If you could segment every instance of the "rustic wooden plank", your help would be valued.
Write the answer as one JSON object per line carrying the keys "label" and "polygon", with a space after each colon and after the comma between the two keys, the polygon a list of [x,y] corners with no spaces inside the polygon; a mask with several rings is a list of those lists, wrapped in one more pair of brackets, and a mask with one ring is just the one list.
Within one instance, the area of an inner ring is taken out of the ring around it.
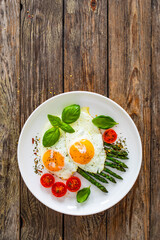
{"label": "rustic wooden plank", "polygon": [[[26,0],[21,2],[21,78],[20,90],[21,112],[21,127],[23,126],[24,122],[32,111],[41,103],[48,98],[63,91],[62,68],[62,1],[60,0],[51,1],[53,0]],[[21,184],[21,215],[22,219],[21,234],[21,239],[43,239],[62,239],[62,231],[63,215],[49,209],[42,204],[31,194],[22,181]]]}
{"label": "rustic wooden plank", "polygon": [[[64,20],[64,91],[79,90],[85,90],[94,91],[106,95],[107,93],[107,18],[107,0],[97,1],[91,9],[90,1],[80,0],[82,1],[74,0],[66,0],[64,8],[65,17]],[[91,216],[82,217],[64,216],[64,239],[67,240],[74,239],[78,240],[97,239],[106,239],[106,212],[102,212],[102,213]]]}
{"label": "rustic wooden plank", "polygon": [[69,0],[65,2],[65,26],[64,37],[65,41],[64,52],[64,87],[65,91],[78,90],[85,90],[94,91],[103,94],[107,94],[107,73],[107,8],[107,0],[97,2],[97,6],[94,12],[90,5],[90,1],[81,1]]}
{"label": "rustic wooden plank", "polygon": [[140,132],[141,138],[143,145],[143,159],[141,171],[138,179],[132,190],[130,192],[120,203],[108,211],[107,226],[107,239],[112,239],[126,240],[134,239],[138,240],[149,239],[149,219],[150,197],[150,138],[151,132],[150,113],[151,73],[151,0],[127,0],[123,1],[115,0],[109,0],[109,72],[109,97],[121,105],[130,115],[136,124]]}
{"label": "rustic wooden plank", "polygon": [[152,125],[151,126],[152,131],[151,146],[151,215],[150,222],[150,238],[151,240],[158,239],[160,235],[159,221],[160,217],[160,184],[159,180],[160,172],[160,161],[159,163],[160,155],[160,131],[159,126],[160,126],[159,122],[160,116],[160,78],[159,80],[160,72],[160,43],[159,39],[160,33],[160,2],[155,0],[153,0],[152,3],[152,104],[151,121]]}
{"label": "rustic wooden plank", "polygon": [[16,154],[17,150],[17,144],[19,132],[18,122],[19,110],[17,102],[17,93],[19,77],[19,1],[16,0],[8,1],[1,0],[0,3],[0,239],[19,239],[19,226],[20,222],[19,211],[19,173],[17,163],[17,158]]}

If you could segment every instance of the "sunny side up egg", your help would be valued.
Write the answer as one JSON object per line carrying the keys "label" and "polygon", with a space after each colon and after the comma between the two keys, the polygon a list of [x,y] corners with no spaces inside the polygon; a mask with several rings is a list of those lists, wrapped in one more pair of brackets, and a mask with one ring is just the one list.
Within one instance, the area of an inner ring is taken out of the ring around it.
{"label": "sunny side up egg", "polygon": [[81,108],[81,113],[79,119],[75,122],[71,124],[71,125],[75,131],[74,133],[70,134],[71,133],[66,133],[66,144],[68,152],[70,157],[74,163],[75,164],[86,171],[94,173],[101,172],[104,168],[104,164],[106,157],[105,151],[103,145],[102,135],[100,131],[92,122],[92,118],[89,112],[89,108],[88,107],[85,107]]}
{"label": "sunny side up egg", "polygon": [[[47,148],[43,146],[42,142],[41,141],[40,151],[42,162],[42,163],[47,171],[63,179],[68,179],[72,174],[76,172],[77,168],[77,167],[74,163],[70,158],[68,154],[66,146],[65,134],[66,133],[61,130],[60,131],[60,137],[56,144],[55,144],[51,147],[47,147]],[[48,123],[45,127],[42,134],[42,140],[44,132],[46,131],[52,127],[50,123]]]}

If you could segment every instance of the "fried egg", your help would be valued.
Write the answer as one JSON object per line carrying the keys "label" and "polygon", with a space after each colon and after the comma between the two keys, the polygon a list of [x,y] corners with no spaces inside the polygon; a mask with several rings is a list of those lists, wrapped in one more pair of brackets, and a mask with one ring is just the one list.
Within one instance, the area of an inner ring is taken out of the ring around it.
{"label": "fried egg", "polygon": [[66,133],[66,145],[68,153],[70,157],[74,163],[75,164],[86,171],[94,173],[101,172],[104,168],[104,164],[106,157],[105,151],[103,145],[102,135],[100,131],[92,122],[92,118],[90,114],[89,113],[89,108],[85,107],[81,108],[81,113],[79,119],[75,122],[71,124],[71,125],[75,131],[73,134]]}
{"label": "fried egg", "polygon": [[[60,137],[59,139],[53,146],[49,147],[44,147],[41,141],[41,144],[40,151],[42,162],[45,168],[48,172],[52,173],[58,177],[62,178],[63,179],[68,179],[72,174],[76,172],[77,168],[76,164],[71,160],[68,153],[66,147],[65,134],[66,133],[61,130],[60,131]],[[42,134],[42,139],[43,137],[43,135],[45,132],[46,131],[52,127],[50,123],[48,123],[45,127]]]}

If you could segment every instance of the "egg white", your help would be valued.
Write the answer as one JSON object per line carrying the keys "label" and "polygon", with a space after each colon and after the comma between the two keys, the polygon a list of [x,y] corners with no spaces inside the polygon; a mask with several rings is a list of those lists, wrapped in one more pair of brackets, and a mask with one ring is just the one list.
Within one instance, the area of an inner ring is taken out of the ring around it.
{"label": "egg white", "polygon": [[[75,122],[71,124],[71,125],[75,131],[74,133],[70,134],[71,133],[66,133],[66,146],[69,154],[70,147],[74,144],[74,143],[83,139],[87,139],[88,140],[93,144],[94,148],[94,156],[89,163],[85,164],[80,164],[72,160],[74,163],[75,164],[86,171],[94,173],[101,172],[104,168],[104,163],[106,158],[106,154],[103,145],[102,135],[98,128],[92,123],[92,119],[93,119],[89,113],[89,108],[85,107],[84,107],[82,108],[81,109],[81,113],[79,119]],[[71,156],[69,157],[72,159]]]}
{"label": "egg white", "polygon": [[[73,161],[70,158],[68,154],[68,152],[66,148],[66,146],[65,131],[64,133],[61,129],[60,132],[60,137],[59,139],[53,146],[49,147],[44,147],[42,143],[43,136],[45,132],[46,131],[52,127],[53,126],[49,123],[48,122],[43,130],[41,139],[40,150],[41,160],[43,157],[44,153],[48,150],[53,150],[58,152],[62,155],[63,155],[65,159],[64,160],[64,166],[61,170],[57,171],[50,171],[47,169],[46,169],[47,171],[52,173],[58,177],[62,178],[63,179],[68,179],[72,174],[76,172],[77,168],[77,167]],[[43,162],[42,160],[42,163],[44,166]]]}

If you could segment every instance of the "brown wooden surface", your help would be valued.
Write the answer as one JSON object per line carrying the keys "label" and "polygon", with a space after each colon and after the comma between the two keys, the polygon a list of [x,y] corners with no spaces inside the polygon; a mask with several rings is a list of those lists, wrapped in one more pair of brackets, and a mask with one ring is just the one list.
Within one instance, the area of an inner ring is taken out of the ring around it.
{"label": "brown wooden surface", "polygon": [[[22,6],[21,17],[21,27],[20,31],[21,41],[21,69],[20,94],[20,112],[21,128],[31,113],[37,106],[48,98],[63,91],[62,66],[62,1],[58,1],[46,0],[42,1],[36,0],[33,1],[27,0],[21,2]],[[23,181],[21,181],[21,229],[20,238],[29,240],[46,239],[62,239],[63,229],[62,230],[63,218],[62,214],[52,211],[39,202],[29,191]]]}
{"label": "brown wooden surface", "polygon": [[[160,213],[159,154],[160,82],[160,2],[156,0],[104,0],[94,1],[91,8],[91,0],[11,0],[0,0],[0,131],[0,239],[6,240],[23,239],[39,239],[92,240],[97,239],[108,240],[124,240],[159,239],[160,234],[159,227]],[[143,161],[140,174],[134,186],[127,196],[115,206],[104,212],[92,216],[82,217],[74,217],[60,214],[47,208],[37,200],[29,191],[20,177],[17,163],[16,150],[19,133],[24,123],[32,111],[41,103],[50,97],[62,92],[73,90],[85,90],[97,92],[109,97],[121,105],[130,115],[135,122],[139,130],[143,146]]]}
{"label": "brown wooden surface", "polygon": [[150,203],[150,156],[151,126],[151,108],[150,110],[151,101],[151,26],[150,22],[151,18],[151,0],[144,0],[139,1],[109,1],[109,70],[109,97],[119,103],[130,115],[136,124],[140,133],[143,146],[143,160],[140,175],[136,183],[133,188],[125,198],[118,204],[108,211],[108,219],[107,234],[109,239],[140,239],[138,240],[149,239]]}
{"label": "brown wooden surface", "polygon": [[19,108],[18,93],[19,73],[20,69],[19,62],[19,15],[20,13],[19,8],[19,4],[17,0],[11,1],[0,1],[0,239],[18,239],[20,230],[20,201],[19,197],[20,193],[19,173],[16,154],[17,150],[17,144],[19,132]]}
{"label": "brown wooden surface", "polygon": [[160,173],[160,145],[159,130],[160,122],[159,124],[160,114],[160,43],[159,39],[160,35],[160,2],[156,0],[152,1],[152,63],[151,68],[152,80],[151,87],[152,91],[151,106],[151,130],[152,135],[151,140],[151,183],[150,195],[151,193],[150,206],[150,240],[158,239],[160,235],[159,227],[157,223],[160,219],[160,185],[159,181]]}

